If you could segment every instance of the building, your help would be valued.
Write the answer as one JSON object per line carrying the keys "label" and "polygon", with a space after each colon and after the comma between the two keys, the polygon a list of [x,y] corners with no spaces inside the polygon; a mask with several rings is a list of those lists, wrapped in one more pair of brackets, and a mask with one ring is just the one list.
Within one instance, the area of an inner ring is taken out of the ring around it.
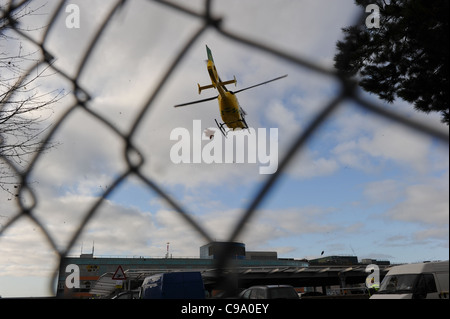
{"label": "building", "polygon": [[217,259],[220,254],[227,249],[227,257],[233,259],[245,259],[246,256],[245,251],[245,244],[238,242],[219,242],[215,241],[207,244],[200,247],[200,258],[205,259]]}
{"label": "building", "polygon": [[310,259],[309,261],[310,265],[357,265],[358,263],[358,258],[355,256],[325,256],[320,258],[314,259]]}
{"label": "building", "polygon": [[[78,257],[64,257],[61,262],[56,295],[63,298],[88,298],[93,296],[93,292],[99,293],[99,281],[107,282],[105,290],[105,295],[108,289],[114,292],[114,283],[112,279],[120,265],[128,279],[123,282],[128,287],[116,287],[120,289],[134,289],[138,287],[144,276],[171,271],[199,271],[205,274],[213,274],[213,270],[217,268],[217,257],[221,250],[230,247],[230,258],[234,260],[233,266],[247,271],[259,269],[266,269],[265,271],[291,267],[298,268],[308,267],[308,263],[304,260],[284,259],[278,259],[276,252],[245,252],[245,244],[236,242],[229,243],[223,242],[213,242],[200,247],[200,258],[167,258],[159,258],[137,257],[131,258],[109,257],[97,257],[92,254],[83,254]],[[73,269],[77,269],[79,276],[79,284],[76,288],[71,280],[75,274]]]}
{"label": "building", "polygon": [[361,260],[361,264],[368,264],[366,265],[373,264],[387,266],[391,265],[390,264],[390,261],[386,260],[381,260],[366,258]]}
{"label": "building", "polygon": [[[279,260],[278,257],[278,256],[276,251],[246,251],[246,259],[251,260]],[[279,259],[282,260],[288,260],[286,259]]]}
{"label": "building", "polygon": [[215,241],[207,244],[200,247],[200,258],[209,259],[217,259],[221,252],[228,248],[228,258],[232,259],[261,260],[278,260],[277,251],[246,251],[245,244],[238,242],[219,242]]}

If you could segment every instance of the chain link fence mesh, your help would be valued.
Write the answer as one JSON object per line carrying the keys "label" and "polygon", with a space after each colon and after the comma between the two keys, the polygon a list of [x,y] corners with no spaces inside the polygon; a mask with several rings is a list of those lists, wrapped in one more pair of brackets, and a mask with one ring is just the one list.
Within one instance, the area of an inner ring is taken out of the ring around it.
{"label": "chain link fence mesh", "polygon": [[[47,46],[48,36],[55,27],[57,20],[66,15],[67,1],[61,1],[52,15],[48,25],[44,26],[41,39],[32,38],[14,18],[33,1],[10,1],[5,3],[0,12],[1,28],[11,29],[18,35],[38,48],[39,61],[28,70],[25,70],[16,83],[21,84],[31,72],[35,72],[39,68],[49,67],[70,83],[73,89],[70,94],[74,102],[48,131],[41,147],[33,156],[25,168],[21,169],[4,156],[0,157],[4,164],[19,177],[17,200],[20,211],[7,221],[0,230],[0,236],[6,230],[15,226],[19,220],[29,219],[39,228],[60,260],[68,254],[85,228],[95,216],[103,202],[127,179],[133,177],[138,179],[169,204],[190,227],[208,242],[213,241],[211,234],[195,221],[181,202],[167,193],[159,183],[143,172],[141,168],[146,160],[134,142],[135,135],[145,115],[149,112],[158,96],[187,53],[207,30],[215,30],[221,38],[264,52],[274,59],[286,61],[297,67],[324,75],[340,82],[340,88],[337,93],[314,117],[305,129],[292,139],[288,150],[279,163],[277,172],[267,177],[240,217],[228,240],[233,241],[245,230],[244,226],[254,218],[262,203],[295,155],[299,152],[324,123],[332,117],[334,112],[345,103],[353,102],[363,109],[373,114],[396,122],[400,125],[433,137],[448,144],[448,135],[439,130],[390,111],[384,107],[366,99],[358,93],[357,84],[354,80],[343,78],[335,71],[314,62],[305,56],[293,55],[278,48],[227,30],[222,25],[227,16],[217,17],[212,14],[213,0],[206,0],[201,13],[181,4],[160,0],[148,0],[199,22],[199,27],[181,47],[147,99],[139,108],[139,113],[126,134],[119,130],[113,121],[105,118],[99,113],[90,108],[91,95],[90,88],[81,86],[79,79],[86,69],[94,50],[112,21],[118,18],[116,14],[126,6],[128,1],[119,0],[112,5],[99,23],[97,30],[87,46],[73,76],[52,64],[55,58]],[[61,248],[53,234],[34,212],[38,201],[29,178],[44,150],[58,132],[65,121],[76,111],[80,110],[99,121],[118,139],[123,141],[123,155],[126,166],[126,170],[119,174],[108,188],[102,193],[88,210],[67,245]],[[217,269],[225,269],[228,265],[226,251],[217,261]],[[364,21],[366,14],[362,13],[355,21]],[[3,106],[9,97],[2,97]],[[55,279],[58,274],[59,269],[55,269]],[[223,275],[219,271],[217,277]]]}

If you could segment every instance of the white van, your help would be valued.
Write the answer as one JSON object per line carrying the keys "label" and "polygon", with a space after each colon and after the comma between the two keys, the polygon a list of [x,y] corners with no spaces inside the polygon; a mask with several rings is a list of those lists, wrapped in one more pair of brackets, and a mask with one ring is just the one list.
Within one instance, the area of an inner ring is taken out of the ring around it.
{"label": "white van", "polygon": [[389,270],[382,282],[379,291],[369,299],[449,299],[449,261],[442,262],[430,262],[411,264],[396,266]]}

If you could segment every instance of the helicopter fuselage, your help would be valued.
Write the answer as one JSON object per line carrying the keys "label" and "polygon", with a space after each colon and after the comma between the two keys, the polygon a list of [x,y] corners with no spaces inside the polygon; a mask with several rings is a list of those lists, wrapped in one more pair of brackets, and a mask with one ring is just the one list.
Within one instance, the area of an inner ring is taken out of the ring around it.
{"label": "helicopter fuselage", "polygon": [[225,85],[233,83],[237,80],[232,80],[224,82],[221,81],[213,61],[210,59],[208,59],[207,66],[208,72],[210,76],[213,87],[217,89],[219,94],[218,99],[220,114],[223,121],[227,126],[229,128],[233,130],[238,129],[243,129],[248,128],[244,120],[239,103],[235,95],[226,88]]}

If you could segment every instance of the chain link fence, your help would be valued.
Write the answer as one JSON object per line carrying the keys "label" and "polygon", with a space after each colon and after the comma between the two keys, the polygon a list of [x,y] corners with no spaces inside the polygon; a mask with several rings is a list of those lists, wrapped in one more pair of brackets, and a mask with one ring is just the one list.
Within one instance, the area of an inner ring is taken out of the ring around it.
{"label": "chain link fence", "polygon": [[[336,110],[346,103],[352,102],[373,115],[385,118],[396,122],[400,125],[433,137],[448,144],[448,134],[388,110],[383,106],[367,100],[358,93],[356,81],[343,78],[335,71],[311,61],[308,57],[293,55],[278,48],[227,30],[222,25],[227,16],[217,17],[212,14],[213,0],[205,0],[203,11],[195,11],[184,5],[161,0],[148,0],[199,21],[199,27],[182,46],[143,104],[139,107],[139,113],[127,134],[117,128],[113,121],[106,119],[99,113],[90,108],[91,94],[89,87],[83,87],[79,82],[79,78],[86,68],[96,46],[112,21],[117,18],[116,13],[127,6],[128,1],[119,0],[112,6],[102,19],[96,32],[86,49],[73,75],[67,73],[53,64],[54,57],[47,47],[48,36],[55,27],[57,19],[67,15],[66,11],[69,1],[60,1],[49,22],[44,28],[41,40],[30,37],[15,19],[17,13],[29,5],[31,1],[8,1],[0,12],[1,27],[11,29],[25,39],[39,48],[39,62],[29,70],[25,70],[18,82],[23,82],[28,74],[39,68],[50,66],[55,72],[69,81],[73,89],[70,94],[74,101],[57,123],[51,126],[40,149],[32,157],[25,169],[20,169],[4,156],[0,157],[4,164],[19,177],[17,200],[19,212],[7,221],[0,230],[0,235],[7,229],[16,225],[19,220],[26,218],[31,220],[43,233],[59,259],[65,257],[73,247],[83,230],[95,216],[103,202],[125,181],[131,177],[137,178],[171,206],[190,227],[208,242],[213,241],[212,235],[194,220],[182,203],[168,194],[154,179],[143,172],[142,167],[146,160],[134,142],[134,138],[143,118],[152,108],[158,96],[187,53],[207,30],[216,30],[219,36],[244,46],[264,52],[273,58],[289,62],[296,67],[315,72],[338,81],[341,85],[338,91],[303,130],[291,140],[288,150],[280,161],[277,172],[267,177],[240,217],[228,240],[233,242],[244,230],[244,226],[254,218],[262,203],[295,155],[299,152],[324,123],[331,118]],[[126,170],[116,177],[112,184],[103,192],[88,210],[67,245],[61,249],[52,233],[34,213],[38,201],[30,184],[29,178],[44,150],[56,135],[64,122],[78,109],[99,121],[113,133],[116,138],[123,141],[123,155],[126,166]],[[228,266],[227,251],[217,261],[217,269],[224,269]],[[363,13],[355,20],[363,22],[367,14]],[[3,102],[7,101],[9,97],[3,97]],[[216,276],[222,277],[220,270]],[[59,269],[55,269],[56,277]]]}

